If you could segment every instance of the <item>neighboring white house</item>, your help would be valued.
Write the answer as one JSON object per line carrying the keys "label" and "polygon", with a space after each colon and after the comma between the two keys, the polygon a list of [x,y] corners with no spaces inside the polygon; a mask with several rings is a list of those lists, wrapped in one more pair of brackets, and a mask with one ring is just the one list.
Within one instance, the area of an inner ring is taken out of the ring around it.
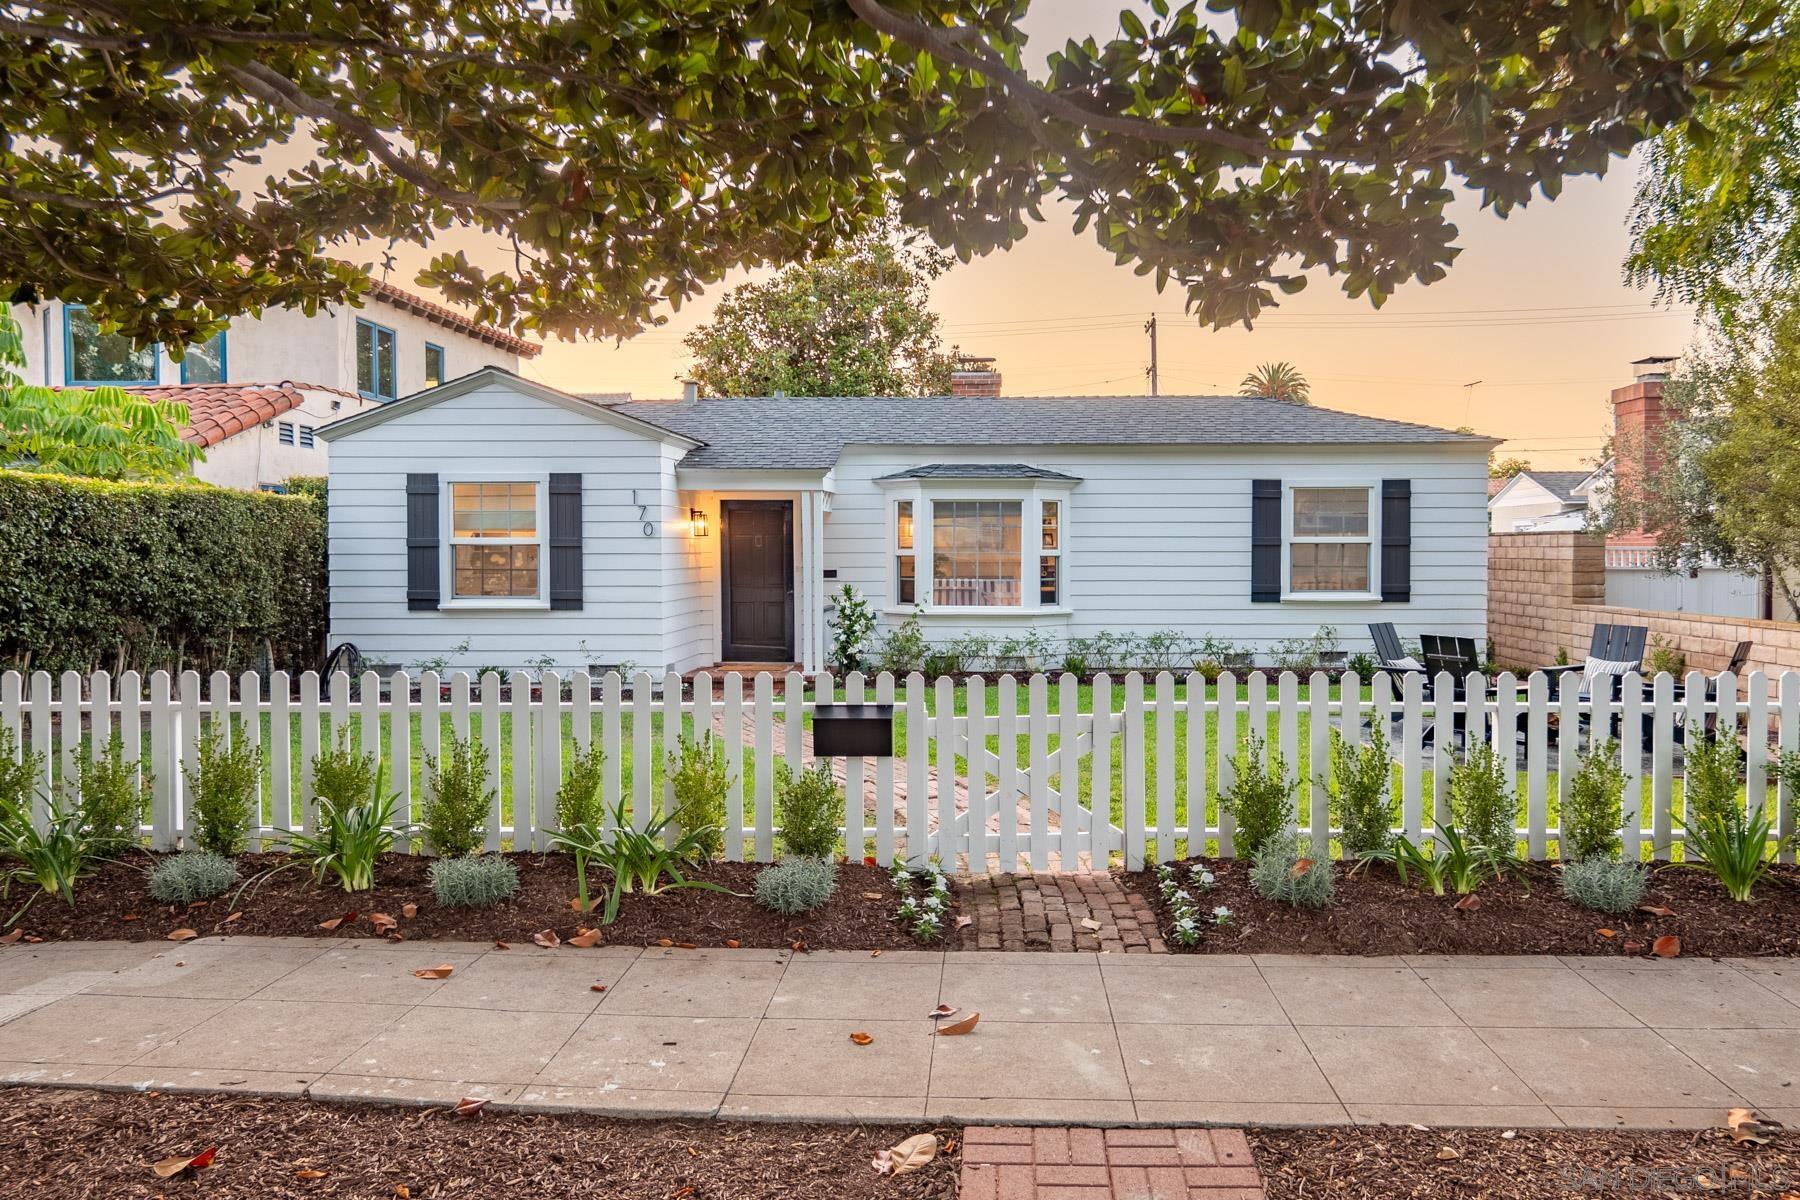
{"label": "neighboring white house", "polygon": [[191,421],[183,436],[205,450],[206,461],[195,466],[196,478],[239,489],[275,486],[291,476],[326,474],[326,446],[314,431],[326,422],[491,365],[513,370],[542,347],[390,284],[376,280],[363,308],[323,310],[310,316],[297,309],[269,309],[259,317],[240,317],[206,343],[190,347],[178,364],[163,346],[135,346],[124,336],[102,333],[83,307],[50,300],[31,308],[15,304],[12,312],[22,331],[26,381],[54,387],[115,384],[189,404]]}
{"label": "neighboring white house", "polygon": [[926,637],[938,643],[970,630],[1066,637],[1176,630],[1259,650],[1334,625],[1351,648],[1366,645],[1366,622],[1397,621],[1405,632],[1486,635],[1486,438],[1265,399],[1239,397],[714,399],[604,404],[489,368],[330,426],[331,640],[354,642],[369,659],[402,664],[446,657],[454,667],[635,665],[658,672],[737,662],[823,663],[829,593],[847,582],[869,599],[890,629],[920,607]]}
{"label": "neighboring white house", "polygon": [[1499,533],[1521,532],[1531,528],[1542,531],[1583,528],[1589,505],[1589,496],[1598,472],[1590,470],[1560,471],[1527,470],[1514,476],[1488,500],[1490,532]]}

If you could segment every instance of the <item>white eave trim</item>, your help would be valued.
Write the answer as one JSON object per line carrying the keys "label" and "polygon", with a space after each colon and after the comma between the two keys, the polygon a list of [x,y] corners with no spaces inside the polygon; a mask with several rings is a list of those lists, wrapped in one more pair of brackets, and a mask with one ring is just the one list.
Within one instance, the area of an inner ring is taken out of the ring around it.
{"label": "white eave trim", "polygon": [[678,489],[690,491],[773,492],[818,491],[830,493],[835,491],[835,469],[773,469],[687,467],[677,464],[676,481]]}
{"label": "white eave trim", "polygon": [[400,417],[404,417],[493,384],[503,385],[521,393],[664,444],[679,446],[689,450],[701,447],[704,443],[538,382],[526,379],[504,368],[489,365],[433,388],[411,394],[317,428],[317,435],[329,441],[340,440]]}

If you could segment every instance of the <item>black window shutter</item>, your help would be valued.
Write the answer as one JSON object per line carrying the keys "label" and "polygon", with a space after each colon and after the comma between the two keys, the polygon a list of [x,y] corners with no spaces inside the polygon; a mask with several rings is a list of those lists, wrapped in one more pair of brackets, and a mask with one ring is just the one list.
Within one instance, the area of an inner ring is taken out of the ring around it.
{"label": "black window shutter", "polygon": [[1282,482],[1278,480],[1252,480],[1251,540],[1251,601],[1256,603],[1279,602],[1281,598],[1282,498]]}
{"label": "black window shutter", "polygon": [[1410,480],[1383,480],[1382,487],[1380,581],[1382,602],[1409,602],[1411,589],[1411,495]]}
{"label": "black window shutter", "polygon": [[583,605],[582,524],[582,476],[578,473],[554,473],[549,476],[549,594],[551,610],[580,610]]}
{"label": "black window shutter", "polygon": [[408,610],[416,611],[436,611],[440,605],[439,526],[439,480],[436,474],[408,474],[406,486],[407,500],[407,530],[406,546]]}

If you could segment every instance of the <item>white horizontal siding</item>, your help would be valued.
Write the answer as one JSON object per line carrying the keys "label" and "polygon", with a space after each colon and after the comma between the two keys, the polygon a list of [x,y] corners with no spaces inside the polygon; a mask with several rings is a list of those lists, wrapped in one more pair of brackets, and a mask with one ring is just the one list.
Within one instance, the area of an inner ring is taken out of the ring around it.
{"label": "white horizontal siding", "polygon": [[[1067,501],[1064,572],[1065,616],[926,617],[927,637],[943,642],[973,629],[1005,637],[1036,626],[1054,637],[1178,630],[1191,637],[1213,636],[1261,651],[1284,639],[1312,636],[1322,624],[1335,626],[1348,649],[1366,648],[1369,621],[1394,621],[1406,637],[1427,632],[1486,637],[1486,454],[1480,446],[1435,446],[1214,448],[1150,447],[850,447],[836,468],[837,493],[826,526],[826,565],[885,609],[889,604],[888,493],[873,480],[924,463],[961,461],[1020,462],[1080,477]],[[1263,477],[1298,484],[1404,478],[1412,483],[1412,601],[1403,603],[1250,602],[1250,481]]]}
{"label": "white horizontal siding", "polygon": [[[548,656],[561,668],[627,662],[658,672],[669,664],[664,611],[667,545],[687,541],[685,509],[678,515],[669,452],[658,440],[554,405],[497,383],[333,441],[330,461],[332,642],[351,641],[370,659],[407,664],[449,655],[452,667],[521,667]],[[418,613],[406,609],[405,476],[411,472],[457,475],[575,472],[582,474],[584,608],[579,611],[453,609]],[[633,491],[649,511],[643,518],[633,503]],[[466,637],[467,652],[450,653]],[[643,535],[643,520],[651,522],[652,536]]]}

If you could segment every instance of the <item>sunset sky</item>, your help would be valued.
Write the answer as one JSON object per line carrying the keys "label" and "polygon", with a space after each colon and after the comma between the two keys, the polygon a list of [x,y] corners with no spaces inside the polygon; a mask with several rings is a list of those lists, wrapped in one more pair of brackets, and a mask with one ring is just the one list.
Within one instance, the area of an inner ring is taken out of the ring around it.
{"label": "sunset sky", "polygon": [[[1403,287],[1380,312],[1343,296],[1335,281],[1321,275],[1250,330],[1210,331],[1183,315],[1180,291],[1158,294],[1150,280],[1114,263],[1089,234],[1075,236],[1067,210],[1051,209],[1020,246],[952,269],[932,293],[948,345],[996,358],[1006,393],[1024,395],[1143,394],[1147,389],[1145,319],[1158,314],[1162,394],[1233,392],[1246,371],[1267,360],[1290,360],[1307,375],[1320,406],[1452,426],[1464,424],[1509,441],[1501,450],[1546,467],[1575,467],[1595,455],[1609,427],[1608,390],[1629,381],[1631,359],[1682,352],[1692,333],[1691,313],[1659,307],[1620,279],[1637,163],[1620,160],[1608,177],[1573,180],[1555,202],[1540,200],[1504,221],[1482,211],[1473,195],[1454,211],[1463,253],[1440,284]],[[611,342],[553,343],[527,373],[570,391],[629,392],[639,398],[675,395],[688,360],[680,336],[708,318],[715,302],[739,277],[727,281],[659,327],[616,347]],[[1116,6],[1087,0],[1038,0],[1025,26],[1040,52],[1071,36],[1106,35],[1116,29]],[[402,254],[400,283],[424,255]]]}

